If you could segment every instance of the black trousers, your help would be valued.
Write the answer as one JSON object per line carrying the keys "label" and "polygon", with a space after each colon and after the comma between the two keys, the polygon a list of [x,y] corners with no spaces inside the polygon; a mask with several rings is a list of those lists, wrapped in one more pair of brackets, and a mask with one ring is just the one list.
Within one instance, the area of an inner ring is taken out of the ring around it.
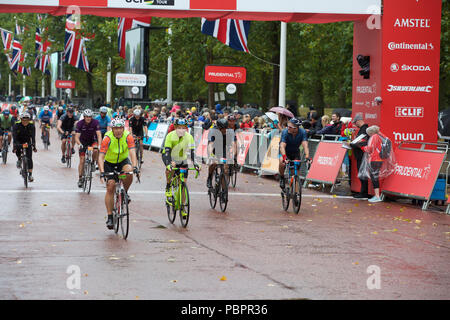
{"label": "black trousers", "polygon": [[[361,183],[361,188],[360,193],[363,194],[367,194],[368,192],[368,180],[365,180],[359,179]],[[357,164],[357,168],[358,172],[358,174],[362,163],[363,157],[356,157]]]}

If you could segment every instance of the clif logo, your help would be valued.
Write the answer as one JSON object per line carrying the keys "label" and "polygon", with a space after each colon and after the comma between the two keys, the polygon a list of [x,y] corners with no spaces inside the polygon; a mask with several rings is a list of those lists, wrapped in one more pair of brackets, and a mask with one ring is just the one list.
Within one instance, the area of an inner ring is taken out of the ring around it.
{"label": "clif logo", "polygon": [[424,116],[424,108],[422,107],[411,107],[397,106],[395,109],[395,117],[408,118],[423,118]]}

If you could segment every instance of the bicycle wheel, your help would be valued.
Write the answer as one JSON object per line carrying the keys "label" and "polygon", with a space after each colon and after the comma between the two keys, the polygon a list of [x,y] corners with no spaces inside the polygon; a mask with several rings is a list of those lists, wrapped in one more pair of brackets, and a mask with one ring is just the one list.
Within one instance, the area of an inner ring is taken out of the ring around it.
{"label": "bicycle wheel", "polygon": [[215,208],[217,203],[218,189],[218,184],[216,180],[217,171],[216,171],[213,173],[212,182],[215,185],[211,186],[213,187],[208,189],[208,194],[211,208],[213,209]]}
{"label": "bicycle wheel", "polygon": [[173,224],[175,220],[176,215],[175,202],[175,198],[174,196],[177,191],[177,190],[176,186],[172,183],[170,187],[172,196],[170,198],[166,198],[166,205],[169,222]]}
{"label": "bicycle wheel", "polygon": [[289,207],[290,199],[290,190],[287,179],[285,179],[285,189],[281,191],[282,202],[283,210],[287,211]]}
{"label": "bicycle wheel", "polygon": [[92,181],[92,168],[91,161],[89,161],[85,169],[85,192],[90,193]]}
{"label": "bicycle wheel", "polygon": [[49,140],[48,131],[46,130],[44,130],[44,134],[43,139],[44,149],[47,150],[48,150],[48,146]]}
{"label": "bicycle wheel", "polygon": [[232,171],[232,175],[230,177],[231,182],[231,186],[234,188],[236,187],[237,175],[238,170],[236,166],[235,168],[236,165],[232,165],[231,167],[233,167]]}
{"label": "bicycle wheel", "polygon": [[115,233],[118,233],[120,221],[119,216],[120,218],[121,210],[121,195],[117,190],[115,193],[114,200],[113,219],[114,229]]}
{"label": "bicycle wheel", "polygon": [[223,172],[220,179],[219,203],[222,212],[225,212],[227,206],[228,200],[228,184],[226,175]]}
{"label": "bicycle wheel", "polygon": [[138,141],[136,145],[136,151],[137,161],[138,169],[140,170],[142,165],[141,161],[142,159],[140,149],[140,143],[142,142]]}
{"label": "bicycle wheel", "polygon": [[294,180],[292,192],[293,208],[294,213],[298,214],[300,209],[302,197],[302,184],[301,180],[298,176],[294,176]]}
{"label": "bicycle wheel", "polygon": [[8,151],[7,144],[8,143],[6,140],[6,146],[5,144],[2,150],[2,160],[3,164],[6,164],[7,160]]}
{"label": "bicycle wheel", "polygon": [[129,230],[129,214],[128,201],[128,197],[127,192],[123,189],[122,188],[121,207],[120,218],[120,222],[123,239],[127,239],[128,234]]}
{"label": "bicycle wheel", "polygon": [[25,154],[25,152],[22,156],[22,169],[21,173],[24,180],[24,184],[27,189],[28,186],[28,163],[27,158]]}
{"label": "bicycle wheel", "polygon": [[66,162],[67,168],[71,168],[71,160],[72,154],[71,150],[72,148],[70,143],[67,143],[66,146]]}
{"label": "bicycle wheel", "polygon": [[[180,210],[179,210],[181,225],[186,228],[189,220],[190,208],[189,192],[187,186],[184,182],[181,186],[181,193],[182,197],[180,200]],[[184,201],[183,199],[184,196]]]}

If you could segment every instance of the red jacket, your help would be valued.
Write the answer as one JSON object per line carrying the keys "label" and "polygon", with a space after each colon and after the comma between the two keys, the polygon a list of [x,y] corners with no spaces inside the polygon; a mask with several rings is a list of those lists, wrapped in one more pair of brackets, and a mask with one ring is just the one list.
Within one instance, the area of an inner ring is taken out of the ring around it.
{"label": "red jacket", "polygon": [[368,142],[367,146],[360,147],[363,151],[368,153],[368,160],[369,162],[380,161],[384,161],[384,160],[380,158],[380,154],[382,145],[382,140],[379,134],[373,134],[375,135],[371,136]]}
{"label": "red jacket", "polygon": [[247,121],[249,122],[245,122],[241,123],[240,128],[243,129],[248,129],[253,127],[253,125],[254,125],[252,121]]}

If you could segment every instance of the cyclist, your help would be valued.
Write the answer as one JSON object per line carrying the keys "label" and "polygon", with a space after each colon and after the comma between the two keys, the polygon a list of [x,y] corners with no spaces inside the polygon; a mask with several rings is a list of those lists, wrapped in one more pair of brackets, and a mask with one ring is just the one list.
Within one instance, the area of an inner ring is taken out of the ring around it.
{"label": "cyclist", "polygon": [[[222,118],[217,120],[216,125],[209,131],[208,138],[208,155],[214,158],[219,158],[234,159],[236,151],[236,144],[237,138],[232,129],[228,129],[229,125],[227,119]],[[208,170],[207,187],[208,189],[212,187],[212,176],[216,168],[217,164],[211,161]],[[224,168],[225,170],[225,174],[228,174],[228,164],[225,164]],[[215,140],[217,136],[219,139]]]}
{"label": "cyclist", "polygon": [[20,115],[21,120],[16,122],[13,127],[13,150],[16,154],[18,159],[17,164],[17,168],[20,168],[21,164],[21,157],[22,145],[26,143],[28,144],[28,148],[26,150],[26,155],[28,159],[28,180],[31,182],[35,181],[32,175],[33,168],[32,151],[37,152],[36,146],[35,135],[35,125],[31,119],[31,115],[27,112],[25,112]]}
{"label": "cyclist", "polygon": [[10,108],[10,113],[15,123],[18,119],[19,113],[18,114],[18,109],[16,105],[12,105]]}
{"label": "cyclist", "polygon": [[76,128],[75,141],[76,144],[80,145],[79,152],[80,161],[79,163],[78,170],[79,174],[78,187],[81,188],[83,184],[83,180],[85,157],[86,152],[88,147],[94,147],[92,160],[93,159],[94,163],[98,158],[98,145],[101,144],[102,139],[101,134],[99,123],[97,120],[93,119],[93,113],[90,109],[86,109],[83,113],[83,119],[77,122]]}
{"label": "cyclist", "polygon": [[[74,115],[74,111],[73,108],[69,107],[66,113],[62,115],[57,124],[57,129],[61,136],[62,141],[61,146],[62,155],[61,162],[64,163],[66,162],[65,158],[66,146],[66,141],[69,134],[73,135],[72,136],[72,147],[75,142],[75,125],[78,120],[78,117]],[[72,148],[72,154],[76,153],[75,152],[73,146]]]}
{"label": "cyclist", "polygon": [[[187,148],[190,152],[190,156],[195,168],[199,171],[199,167],[195,160],[195,152],[194,139],[192,135],[188,133],[187,122],[185,119],[176,119],[174,124],[175,126],[175,130],[171,132],[166,136],[165,141],[164,149],[162,153],[162,159],[166,167],[166,188],[165,193],[167,198],[171,196],[170,186],[170,182],[172,178],[172,168],[185,168],[188,166],[187,159]],[[184,178],[188,178],[187,172]]]}
{"label": "cyclist", "polygon": [[[124,129],[125,123],[124,119],[113,119],[111,122],[111,126],[112,130],[107,132],[101,144],[99,158],[98,162],[101,179],[104,179],[106,173],[111,173],[115,171],[133,172],[138,173],[134,139],[130,133]],[[115,179],[109,178],[107,182],[107,191],[105,197],[105,204],[108,216],[106,224],[108,229],[113,229],[113,219],[112,212],[114,205]],[[123,182],[125,190],[128,190],[132,183],[133,178],[130,174]],[[128,157],[130,156],[131,160],[131,164]]]}
{"label": "cyclist", "polygon": [[135,137],[141,140],[140,148],[141,149],[136,151],[140,153],[141,163],[143,163],[143,154],[144,146],[142,142],[144,135],[144,131],[145,133],[145,137],[148,137],[148,130],[147,123],[145,119],[142,115],[142,113],[140,109],[135,109],[133,113],[135,115],[129,119],[129,123],[130,133]]}
{"label": "cyclist", "polygon": [[287,124],[287,128],[283,130],[281,134],[280,149],[279,167],[280,181],[280,188],[283,189],[285,188],[285,179],[284,175],[286,163],[287,159],[292,160],[301,160],[300,151],[300,146],[302,146],[304,150],[306,159],[310,162],[308,145],[307,138],[307,133],[303,128],[299,128],[301,124],[299,120],[295,118],[291,118]]}
{"label": "cyclist", "polygon": [[95,118],[99,123],[102,139],[107,131],[111,130],[110,129],[109,125],[110,125],[111,119],[107,114],[108,112],[108,108],[104,106],[103,105],[100,109],[100,115],[99,115]]}
{"label": "cyclist", "polygon": [[[2,150],[4,141],[3,140],[3,136],[5,132],[8,133],[8,142],[7,140],[8,146],[11,142],[12,136],[11,131],[14,124],[14,120],[11,116],[9,110],[5,109],[0,116],[0,150]],[[1,153],[0,156],[1,158]]]}
{"label": "cyclist", "polygon": [[[40,113],[38,119],[39,117],[41,132],[41,138],[43,138],[44,134],[45,126],[48,125],[50,126],[51,124],[52,119],[53,115],[51,111],[50,110],[49,106],[44,106],[42,111]],[[50,145],[50,129],[48,132],[48,145]]]}
{"label": "cyclist", "polygon": [[65,112],[63,107],[61,106],[60,105],[57,109],[56,113],[55,114],[58,121]]}

